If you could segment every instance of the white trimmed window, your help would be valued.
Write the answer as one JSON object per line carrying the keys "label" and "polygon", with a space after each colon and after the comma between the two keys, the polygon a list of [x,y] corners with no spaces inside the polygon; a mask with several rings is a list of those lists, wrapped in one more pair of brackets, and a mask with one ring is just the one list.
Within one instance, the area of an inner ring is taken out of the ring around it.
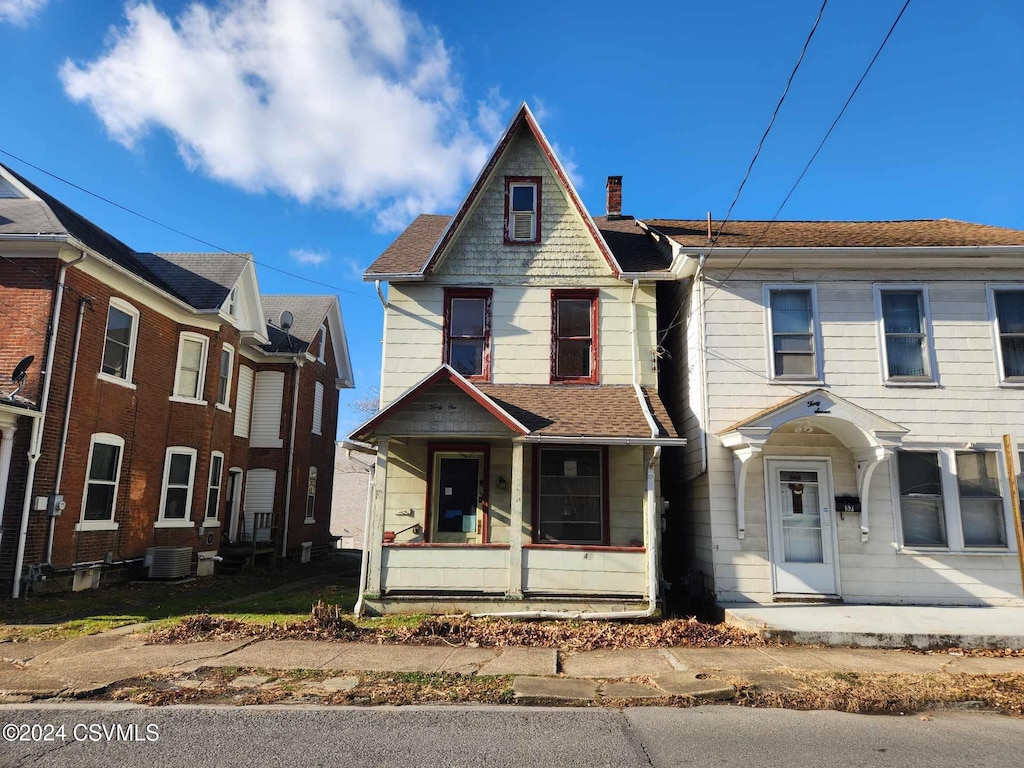
{"label": "white trimmed window", "polygon": [[237,316],[238,287],[234,286],[231,290],[225,304],[225,309],[228,314],[233,317]]}
{"label": "white trimmed window", "polygon": [[322,434],[323,409],[325,388],[321,382],[317,381],[314,387],[314,396],[312,426],[312,433],[318,435]]}
{"label": "white trimmed window", "polygon": [[765,285],[766,322],[769,348],[769,368],[770,378],[775,380],[820,382],[822,378],[821,356],[819,352],[821,336],[817,310],[816,291],[813,286],[797,285]]}
{"label": "white trimmed window", "polygon": [[173,400],[203,403],[204,383],[209,339],[203,335],[190,332],[182,332],[179,337],[179,342],[174,389]]}
{"label": "white trimmed window", "polygon": [[192,448],[176,446],[167,448],[163,477],[159,520],[155,525],[168,527],[183,526],[191,526],[191,511],[197,450]]}
{"label": "white trimmed window", "polygon": [[233,434],[239,437],[248,438],[250,434],[250,423],[254,378],[254,371],[246,365],[240,365],[239,370]]}
{"label": "white trimmed window", "polygon": [[505,182],[506,203],[505,214],[505,244],[526,243],[539,243],[540,193],[540,177],[506,177]]}
{"label": "white trimmed window", "polygon": [[999,381],[1004,384],[1024,385],[1024,289],[1016,288],[989,287],[989,299],[996,340],[996,348],[999,371]]}
{"label": "white trimmed window", "polygon": [[230,400],[234,358],[234,350],[232,346],[228,344],[222,344],[218,377],[217,405],[226,410],[230,408]]}
{"label": "white trimmed window", "polygon": [[985,550],[1006,550],[1009,545],[1007,534],[1010,509],[1003,494],[1006,483],[999,451],[964,451],[945,448],[931,451],[902,450],[896,453],[896,474],[900,495],[900,520],[903,546],[912,549]]}
{"label": "white trimmed window", "polygon": [[76,530],[116,528],[117,524],[113,521],[118,492],[120,474],[125,442],[120,436],[106,433],[98,433],[91,436],[81,518]]}
{"label": "white trimmed window", "polygon": [[112,297],[109,303],[103,354],[100,377],[121,384],[132,384],[133,367],[137,344],[137,337],[140,315],[137,309],[125,301]]}
{"label": "white trimmed window", "polygon": [[206,519],[216,519],[218,516],[218,511],[220,503],[224,458],[223,454],[215,451],[211,453],[210,473],[209,477],[206,512],[205,515]]}
{"label": "white trimmed window", "polygon": [[319,343],[318,347],[317,358],[318,362],[323,363],[325,362],[325,353],[327,337],[327,328],[324,323],[320,328],[318,336]]}
{"label": "white trimmed window", "polygon": [[922,286],[881,286],[875,285],[876,313],[879,325],[883,380],[888,384],[934,384],[936,380],[936,371],[931,334],[931,326],[927,288]]}
{"label": "white trimmed window", "polygon": [[311,523],[315,521],[315,506],[317,479],[318,472],[316,467],[310,467],[309,471],[306,497],[305,516],[304,523]]}

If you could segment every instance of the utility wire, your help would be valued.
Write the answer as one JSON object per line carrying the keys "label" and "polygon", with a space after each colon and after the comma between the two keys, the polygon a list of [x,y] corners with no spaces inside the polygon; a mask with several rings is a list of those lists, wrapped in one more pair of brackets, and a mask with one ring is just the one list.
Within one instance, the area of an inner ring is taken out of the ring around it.
{"label": "utility wire", "polygon": [[[0,153],[71,187],[130,214],[174,233],[218,251],[248,261],[249,257],[241,253],[229,250],[148,216],[97,193],[30,162],[0,147]],[[313,284],[339,292],[370,299],[375,297],[366,294],[339,287],[301,275],[252,259],[254,264],[279,273]]]}
{"label": "utility wire", "polygon": [[[870,61],[820,142],[771,218],[755,240],[746,250],[743,255],[726,276],[706,295],[697,309],[698,313],[710,299],[733,275],[753,250],[758,246],[777,219],[828,140],[888,42],[910,3],[910,0],[906,0]],[[682,303],[672,322],[662,333],[659,345],[663,342],[669,331],[686,320],[676,322],[682,307]]]}

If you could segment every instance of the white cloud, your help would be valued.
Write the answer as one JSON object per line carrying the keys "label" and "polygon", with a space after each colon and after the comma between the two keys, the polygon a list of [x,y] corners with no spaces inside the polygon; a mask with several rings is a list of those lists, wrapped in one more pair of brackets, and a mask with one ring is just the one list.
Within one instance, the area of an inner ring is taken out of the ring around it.
{"label": "white cloud", "polygon": [[8,22],[17,25],[22,25],[27,23],[30,19],[41,11],[43,7],[47,4],[48,0],[0,0],[0,22]]}
{"label": "white cloud", "polygon": [[252,192],[269,191],[358,211],[373,211],[381,228],[401,228],[414,214],[449,209],[486,159],[501,98],[495,91],[470,117],[446,47],[439,34],[393,0],[223,0],[218,4],[193,3],[173,20],[147,2],[128,4],[126,25],[112,32],[107,50],[92,62],[65,62],[60,72],[66,94],[94,109],[112,137],[131,149],[154,128],[173,134],[182,157],[189,167]]}
{"label": "white cloud", "polygon": [[325,252],[306,249],[294,249],[289,252],[289,255],[293,260],[302,265],[313,266],[319,266],[330,260],[330,255]]}

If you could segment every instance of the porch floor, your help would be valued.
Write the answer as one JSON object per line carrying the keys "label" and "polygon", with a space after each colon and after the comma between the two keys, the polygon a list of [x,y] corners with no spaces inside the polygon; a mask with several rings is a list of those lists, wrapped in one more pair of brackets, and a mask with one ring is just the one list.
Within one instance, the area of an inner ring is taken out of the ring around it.
{"label": "porch floor", "polygon": [[718,603],[724,611],[726,623],[758,632],[765,637],[792,643],[889,648],[907,647],[926,648],[951,647],[978,648],[1024,648],[1024,607],[903,606],[808,603],[794,604],[758,604]]}

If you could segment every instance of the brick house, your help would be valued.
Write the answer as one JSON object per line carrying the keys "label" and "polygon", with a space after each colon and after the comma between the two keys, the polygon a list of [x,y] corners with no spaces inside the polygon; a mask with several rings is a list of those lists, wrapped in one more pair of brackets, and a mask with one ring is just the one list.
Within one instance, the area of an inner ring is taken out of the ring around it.
{"label": "brick house", "polygon": [[681,445],[658,395],[655,364],[655,283],[670,276],[662,246],[647,238],[619,209],[619,185],[609,180],[609,216],[596,220],[588,213],[527,106],[520,107],[455,216],[420,215],[368,269],[363,279],[387,283],[380,412],[350,434],[353,440],[374,443],[377,452],[365,549],[367,557],[359,607],[378,612],[453,610],[637,616],[653,613],[659,595],[659,456],[663,445]]}
{"label": "brick house", "polygon": [[139,567],[148,549],[160,546],[187,550],[198,568],[232,542],[261,540],[274,556],[296,556],[327,545],[338,389],[353,382],[338,299],[333,296],[262,296],[251,256],[244,254],[138,253],[6,167],[0,166],[0,308],[9,327],[0,356],[0,374],[7,375],[26,355],[34,358],[17,398],[0,400],[0,582],[15,595],[44,578],[72,577],[76,588],[94,585],[108,572]]}

